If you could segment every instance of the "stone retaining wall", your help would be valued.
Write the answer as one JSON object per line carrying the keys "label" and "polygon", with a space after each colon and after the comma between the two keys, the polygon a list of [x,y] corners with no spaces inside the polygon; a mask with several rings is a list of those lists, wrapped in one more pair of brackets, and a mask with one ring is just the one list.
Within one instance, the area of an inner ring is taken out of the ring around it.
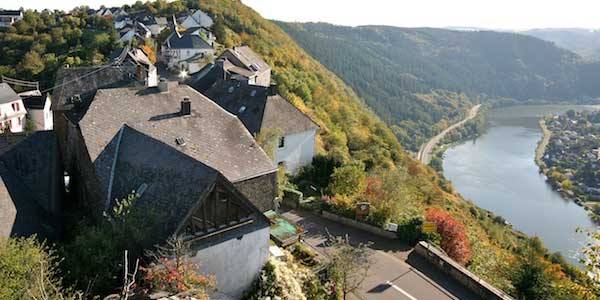
{"label": "stone retaining wall", "polygon": [[326,211],[322,211],[322,216],[327,219],[355,228],[366,231],[373,234],[384,238],[391,239],[397,239],[396,233],[384,230],[380,228],[367,224],[360,222],[347,218],[336,215]]}
{"label": "stone retaining wall", "polygon": [[424,241],[420,241],[414,249],[416,253],[420,255],[430,262],[441,271],[447,274],[484,299],[489,300],[514,300],[514,299],[499,289],[486,282],[459,264],[449,257],[442,251]]}

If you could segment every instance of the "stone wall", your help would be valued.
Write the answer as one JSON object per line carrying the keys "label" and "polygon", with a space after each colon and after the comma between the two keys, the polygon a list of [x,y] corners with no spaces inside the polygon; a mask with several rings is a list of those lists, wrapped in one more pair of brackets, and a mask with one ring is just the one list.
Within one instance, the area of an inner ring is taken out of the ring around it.
{"label": "stone wall", "polygon": [[275,199],[277,195],[277,171],[274,172],[242,181],[236,182],[233,185],[243,194],[262,212],[275,209]]}
{"label": "stone wall", "polygon": [[391,239],[397,239],[396,233],[384,230],[380,228],[367,224],[354,220],[339,216],[329,212],[323,210],[322,216],[327,219],[355,228],[365,231],[384,238]]}
{"label": "stone wall", "polygon": [[484,299],[489,300],[514,300],[514,299],[499,289],[486,282],[465,268],[449,257],[442,251],[424,241],[422,241],[417,244],[414,251],[429,261],[436,267],[443,272],[447,274]]}

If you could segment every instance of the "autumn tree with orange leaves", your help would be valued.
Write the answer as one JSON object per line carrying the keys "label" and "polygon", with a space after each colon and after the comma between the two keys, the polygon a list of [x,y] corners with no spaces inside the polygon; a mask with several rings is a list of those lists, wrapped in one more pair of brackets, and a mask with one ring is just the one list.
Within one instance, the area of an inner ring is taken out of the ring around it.
{"label": "autumn tree with orange leaves", "polygon": [[455,219],[448,213],[440,209],[432,208],[426,213],[425,217],[427,221],[436,223],[437,232],[441,237],[441,247],[449,256],[461,264],[466,264],[470,259],[472,255],[467,236],[466,231],[463,224]]}

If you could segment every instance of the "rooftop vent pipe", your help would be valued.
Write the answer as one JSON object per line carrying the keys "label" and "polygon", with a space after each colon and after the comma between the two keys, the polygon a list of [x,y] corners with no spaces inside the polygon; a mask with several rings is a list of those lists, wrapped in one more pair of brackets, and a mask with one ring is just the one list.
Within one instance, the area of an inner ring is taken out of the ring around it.
{"label": "rooftop vent pipe", "polygon": [[186,116],[192,115],[191,114],[191,105],[190,98],[186,96],[183,99],[181,102],[181,115]]}
{"label": "rooftop vent pipe", "polygon": [[167,79],[163,77],[164,78],[160,78],[158,85],[158,90],[161,92],[168,92],[169,89]]}

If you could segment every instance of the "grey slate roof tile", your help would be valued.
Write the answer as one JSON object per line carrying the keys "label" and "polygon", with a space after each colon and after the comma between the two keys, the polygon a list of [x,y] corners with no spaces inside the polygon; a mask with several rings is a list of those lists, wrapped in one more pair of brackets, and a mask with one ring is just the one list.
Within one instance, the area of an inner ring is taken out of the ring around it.
{"label": "grey slate roof tile", "polygon": [[[127,88],[105,89],[99,90],[82,120],[79,123],[91,160],[95,162],[123,124],[154,138],[219,171],[230,181],[235,182],[274,172],[276,168],[240,121],[233,115],[228,113],[202,94],[185,85],[172,87],[167,93],[161,93],[156,89],[139,90]],[[185,96],[191,98],[192,116],[180,116],[180,102]],[[175,140],[180,137],[184,139],[186,146],[178,146]]]}
{"label": "grey slate roof tile", "polygon": [[229,112],[237,116],[251,133],[256,134],[260,132],[263,128],[279,128],[285,135],[318,129],[318,125],[293,105],[278,95],[270,95],[270,88],[248,84],[244,82],[233,80],[223,81],[216,84],[206,92],[207,96]]}

